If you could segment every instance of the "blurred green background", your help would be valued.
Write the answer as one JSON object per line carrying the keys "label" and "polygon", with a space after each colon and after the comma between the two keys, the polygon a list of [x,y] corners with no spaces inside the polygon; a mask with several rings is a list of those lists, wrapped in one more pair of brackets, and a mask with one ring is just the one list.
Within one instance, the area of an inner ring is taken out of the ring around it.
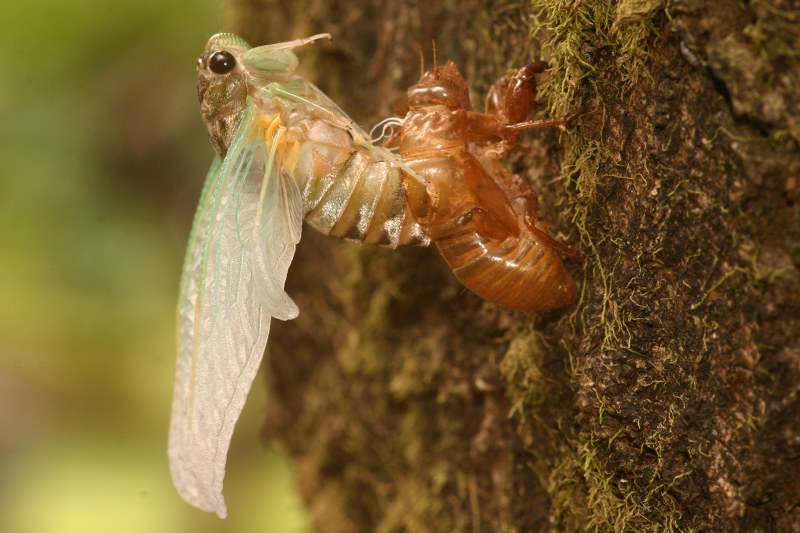
{"label": "blurred green background", "polygon": [[136,2],[31,0],[0,2],[0,55],[0,314],[0,533],[301,531],[307,528],[286,461],[275,447],[264,449],[257,438],[265,394],[258,380],[232,443],[226,486],[229,518],[224,521],[184,504],[172,487],[165,453],[174,361],[174,314],[180,266],[201,183],[213,153],[199,117],[195,88],[195,61],[210,34],[223,30],[219,1],[140,0]]}

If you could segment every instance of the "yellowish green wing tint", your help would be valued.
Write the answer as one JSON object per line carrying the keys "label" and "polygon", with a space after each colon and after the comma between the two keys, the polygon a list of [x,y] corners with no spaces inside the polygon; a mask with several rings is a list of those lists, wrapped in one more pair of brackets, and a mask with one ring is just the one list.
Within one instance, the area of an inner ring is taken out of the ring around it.
{"label": "yellowish green wing tint", "polygon": [[297,316],[297,307],[283,290],[287,272],[300,236],[302,220],[299,192],[293,181],[281,177],[274,150],[270,152],[256,130],[252,103],[246,110],[239,129],[224,160],[213,164],[208,176],[191,234],[183,271],[178,313],[178,351],[175,386],[169,440],[169,457],[174,483],[183,498],[198,508],[227,516],[222,491],[226,459],[233,431],[258,368],[267,342],[271,317],[289,319]]}

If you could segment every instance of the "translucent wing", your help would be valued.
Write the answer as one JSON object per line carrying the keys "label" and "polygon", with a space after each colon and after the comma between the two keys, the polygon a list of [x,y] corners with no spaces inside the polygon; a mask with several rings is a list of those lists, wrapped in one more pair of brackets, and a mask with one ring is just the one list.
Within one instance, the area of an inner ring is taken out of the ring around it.
{"label": "translucent wing", "polygon": [[216,160],[209,171],[193,226],[182,275],[178,315],[178,355],[169,442],[169,457],[174,484],[183,498],[197,507],[226,517],[226,510],[222,490],[226,459],[232,433],[261,360],[267,341],[271,317],[290,319],[297,316],[297,307],[283,289],[286,277],[302,227],[301,199],[295,181],[281,173],[275,154],[280,137],[275,138],[269,153],[257,129],[253,104],[247,108],[239,129],[223,162]]}

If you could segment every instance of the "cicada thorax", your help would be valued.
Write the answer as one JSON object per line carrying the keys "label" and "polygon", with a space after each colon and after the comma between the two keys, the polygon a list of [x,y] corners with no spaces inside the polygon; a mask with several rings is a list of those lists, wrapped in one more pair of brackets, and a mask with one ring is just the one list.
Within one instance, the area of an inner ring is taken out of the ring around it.
{"label": "cicada thorax", "polygon": [[[536,195],[520,178],[509,173],[496,161],[497,154],[507,153],[507,146],[496,146],[517,134],[503,135],[504,117],[477,113],[469,106],[467,85],[454,65],[450,63],[426,73],[408,92],[408,109],[400,136],[399,153],[413,172],[407,174],[405,183],[409,206],[417,220],[431,237],[458,279],[468,288],[489,301],[511,308],[529,311],[552,309],[567,305],[575,299],[575,283],[562,263],[553,240],[535,224]],[[474,131],[475,123],[483,127],[484,131]]]}

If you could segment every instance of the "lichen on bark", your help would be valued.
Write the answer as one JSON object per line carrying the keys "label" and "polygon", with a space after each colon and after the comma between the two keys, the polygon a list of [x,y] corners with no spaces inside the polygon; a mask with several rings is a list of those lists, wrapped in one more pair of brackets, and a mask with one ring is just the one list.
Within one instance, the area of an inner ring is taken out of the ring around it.
{"label": "lichen on bark", "polygon": [[691,2],[535,1],[347,2],[231,0],[232,27],[256,44],[321,32],[333,33],[334,42],[302,51],[304,71],[365,127],[392,113],[394,98],[419,76],[419,50],[430,60],[432,38],[440,60],[454,59],[471,83],[476,104],[492,81],[532,59],[546,59],[553,68],[542,80],[542,104],[554,116],[584,106],[588,112],[569,133],[540,132],[525,137],[529,149],[508,162],[540,192],[541,214],[554,235],[580,250],[586,262],[569,266],[581,286],[581,298],[572,308],[535,316],[498,309],[462,289],[432,249],[384,250],[331,241],[306,230],[288,284],[302,311],[296,322],[274,324],[266,374],[269,390],[265,434],[283,441],[293,458],[301,491],[319,531],[533,531],[790,530],[800,527],[800,411],[800,201],[798,3],[786,0]]}

